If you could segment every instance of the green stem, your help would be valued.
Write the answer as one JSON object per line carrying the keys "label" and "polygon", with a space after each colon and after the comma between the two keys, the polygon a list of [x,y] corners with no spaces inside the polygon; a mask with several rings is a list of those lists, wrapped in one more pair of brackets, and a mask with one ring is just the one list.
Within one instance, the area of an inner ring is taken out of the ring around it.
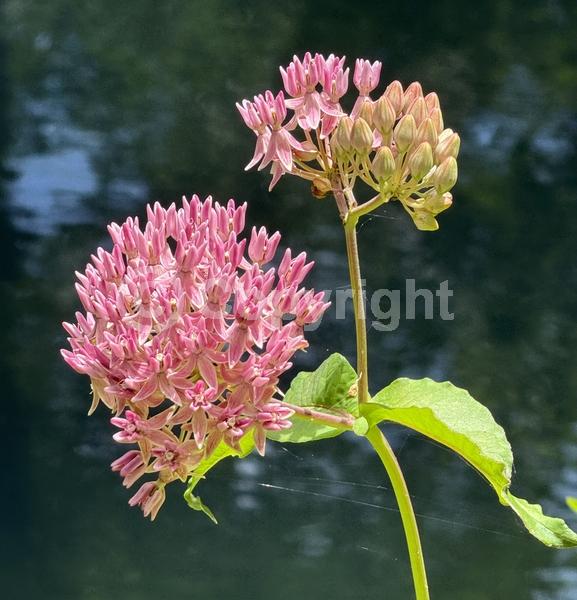
{"label": "green stem", "polygon": [[344,227],[350,278],[353,298],[353,302],[355,318],[357,356],[357,372],[359,377],[358,386],[358,395],[360,404],[369,400],[368,381],[368,364],[367,343],[365,301],[363,292],[358,249],[357,242],[356,221],[353,219],[348,219]]}
{"label": "green stem", "polygon": [[349,214],[349,218],[353,218],[356,222],[362,216],[366,215],[390,200],[390,195],[380,194],[371,200],[364,203],[358,206],[351,210]]}
{"label": "green stem", "polygon": [[283,401],[283,404],[302,417],[310,419],[317,422],[327,424],[333,427],[337,427],[352,430],[355,422],[355,418],[348,415],[331,414],[323,412],[310,408],[291,404]]}
{"label": "green stem", "polygon": [[407,542],[415,590],[416,600],[430,600],[429,591],[423,553],[420,540],[417,522],[407,486],[399,464],[392,449],[383,433],[375,426],[370,429],[366,437],[377,453],[389,476],[396,498],[401,516]]}
{"label": "green stem", "polygon": [[[362,286],[356,227],[360,213],[365,214],[363,210],[364,206],[358,207],[351,188],[343,190],[340,185],[333,187],[344,225],[348,261],[354,307],[357,348],[357,371],[359,378],[359,404],[370,400],[368,388],[368,359],[365,304]],[[391,481],[400,512],[407,542],[415,590],[416,600],[429,600],[429,592],[424,561],[417,524],[409,493],[402,471],[391,447],[383,434],[376,426],[365,435],[379,456]],[[373,208],[378,207],[378,202],[366,203]],[[349,209],[343,216],[345,203]]]}

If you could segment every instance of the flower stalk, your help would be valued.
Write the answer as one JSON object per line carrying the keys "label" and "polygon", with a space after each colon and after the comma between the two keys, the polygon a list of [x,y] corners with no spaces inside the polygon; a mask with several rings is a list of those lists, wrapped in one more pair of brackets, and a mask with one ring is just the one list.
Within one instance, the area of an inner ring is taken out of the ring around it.
{"label": "flower stalk", "polygon": [[369,402],[368,379],[368,357],[365,300],[363,290],[357,241],[356,223],[354,219],[350,219],[345,223],[344,228],[349,270],[355,317],[356,345],[357,349],[357,371],[359,379],[358,390],[359,388],[359,403]]}
{"label": "flower stalk", "polygon": [[429,600],[429,590],[423,553],[415,514],[412,505],[409,492],[400,466],[392,449],[383,433],[377,427],[373,427],[367,432],[366,437],[377,453],[390,479],[396,498],[401,516],[407,542],[413,578],[416,600]]}
{"label": "flower stalk", "polygon": [[283,401],[283,405],[300,416],[303,417],[338,428],[352,430],[353,428],[355,419],[349,415],[341,415],[328,413],[307,407],[299,406]]}
{"label": "flower stalk", "polygon": [[[416,600],[429,600],[429,590],[423,553],[416,518],[406,483],[401,468],[391,447],[383,433],[376,427],[372,427],[366,434],[367,439],[377,453],[390,479],[400,512],[408,547]],[[365,302],[362,286],[356,227],[358,222],[358,213],[371,202],[351,208],[343,220],[353,300],[357,350],[357,371],[359,378],[359,403],[368,402],[370,398],[368,387],[368,352],[366,323]],[[335,198],[342,193],[340,188],[335,188]]]}
{"label": "flower stalk", "polygon": [[[319,199],[332,192],[343,224],[354,309],[359,405],[369,402],[368,357],[365,302],[357,238],[357,226],[359,219],[389,202],[398,201],[420,231],[433,231],[439,227],[436,216],[451,206],[453,198],[449,192],[458,176],[456,159],[460,143],[459,135],[450,129],[445,129],[438,96],[433,92],[425,95],[420,83],[414,82],[405,88],[397,81],[392,82],[376,101],[370,97],[380,82],[381,62],[357,59],[352,79],[359,94],[349,114],[342,108],[341,101],[348,89],[349,69],[344,67],[344,58],[307,53],[302,60],[297,57],[281,72],[287,100],[281,91],[276,96],[270,92],[254,97],[254,101],[245,100],[237,106],[245,123],[257,136],[255,155],[247,168],[259,164],[259,169],[271,165],[271,188],[287,173],[312,181],[312,194]],[[429,596],[426,573],[416,520],[402,472],[391,447],[380,430],[373,426],[366,435],[382,462],[392,482],[406,535],[417,600],[427,600]],[[353,189],[359,180],[372,191],[371,196],[362,202],[358,202]],[[308,417],[327,419],[324,414],[314,415],[309,411]]]}

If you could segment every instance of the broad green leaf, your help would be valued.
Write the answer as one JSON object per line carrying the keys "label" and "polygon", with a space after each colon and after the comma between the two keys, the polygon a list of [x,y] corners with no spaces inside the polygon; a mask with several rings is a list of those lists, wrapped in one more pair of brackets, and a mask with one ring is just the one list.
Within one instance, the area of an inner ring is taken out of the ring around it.
{"label": "broad green leaf", "polygon": [[202,461],[197,467],[189,478],[187,484],[187,488],[183,496],[190,508],[204,512],[216,525],[217,521],[213,513],[202,501],[198,496],[193,495],[193,491],[199,482],[205,478],[206,473],[222,460],[230,456],[243,458],[249,454],[254,447],[253,434],[249,431],[240,441],[240,452],[227,445],[224,441],[219,444],[209,458]]}
{"label": "broad green leaf", "polygon": [[[350,364],[342,355],[335,353],[328,358],[313,372],[301,372],[293,380],[284,398],[286,402],[297,406],[331,414],[355,416],[359,416],[356,384],[357,380],[356,372]],[[303,415],[295,414],[291,419],[293,426],[289,429],[267,433],[267,437],[275,441],[299,443],[337,436],[347,429],[321,423]]]}
{"label": "broad green leaf", "polygon": [[572,510],[577,513],[577,497],[567,497],[566,500],[567,504],[571,510]]}
{"label": "broad green leaf", "polygon": [[367,403],[361,406],[361,412],[372,427],[383,421],[391,421],[413,429],[434,440],[452,449],[479,471],[495,490],[501,503],[512,508],[532,535],[548,546],[561,548],[577,546],[577,534],[568,527],[563,520],[543,515],[541,507],[514,496],[509,491],[512,475],[513,457],[510,445],[502,428],[496,423],[488,409],[472,398],[468,392],[447,382],[439,383],[429,379],[415,380],[400,378],[382,390]]}
{"label": "broad green leaf", "polygon": [[577,546],[577,534],[569,528],[563,519],[544,515],[541,505],[536,504],[532,504],[524,499],[516,497],[507,490],[505,490],[504,495],[509,505],[517,514],[522,520],[529,532],[547,546],[560,548]]}
{"label": "broad green leaf", "polygon": [[371,425],[387,420],[402,424],[438,441],[461,455],[484,475],[500,494],[501,488],[506,487],[511,478],[513,458],[511,448],[504,431],[494,420],[489,410],[472,398],[466,390],[458,388],[448,382],[438,383],[429,379],[415,380],[402,378],[395,381],[381,391],[362,407],[362,412]]}

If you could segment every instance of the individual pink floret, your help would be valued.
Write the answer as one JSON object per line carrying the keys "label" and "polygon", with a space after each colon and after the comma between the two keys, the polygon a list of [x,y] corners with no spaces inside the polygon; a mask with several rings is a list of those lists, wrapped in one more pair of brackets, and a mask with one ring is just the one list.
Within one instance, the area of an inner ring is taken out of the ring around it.
{"label": "individual pink floret", "polygon": [[355,62],[355,68],[353,78],[353,82],[355,86],[359,91],[362,96],[367,96],[378,86],[382,64],[379,60],[372,63],[370,61],[363,59],[357,59]]}

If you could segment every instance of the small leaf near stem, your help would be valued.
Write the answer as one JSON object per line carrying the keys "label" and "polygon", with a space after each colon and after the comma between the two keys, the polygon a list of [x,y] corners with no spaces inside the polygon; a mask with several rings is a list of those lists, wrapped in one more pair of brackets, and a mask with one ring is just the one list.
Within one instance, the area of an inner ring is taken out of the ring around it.
{"label": "small leaf near stem", "polygon": [[355,420],[359,415],[357,395],[357,375],[354,369],[342,355],[335,353],[329,357],[313,372],[301,372],[293,380],[283,400],[284,404],[296,412],[291,419],[293,425],[288,429],[267,432],[267,438],[280,442],[302,443],[336,436],[353,428]]}
{"label": "small leaf near stem", "polygon": [[235,450],[222,440],[209,458],[203,460],[195,469],[193,473],[189,476],[186,489],[184,493],[184,498],[190,508],[203,512],[217,525],[217,520],[214,514],[202,501],[199,497],[192,494],[195,488],[201,480],[205,478],[206,473],[222,460],[228,457],[238,457],[243,458],[252,452],[254,445],[252,433],[248,432],[239,442],[240,450]]}

